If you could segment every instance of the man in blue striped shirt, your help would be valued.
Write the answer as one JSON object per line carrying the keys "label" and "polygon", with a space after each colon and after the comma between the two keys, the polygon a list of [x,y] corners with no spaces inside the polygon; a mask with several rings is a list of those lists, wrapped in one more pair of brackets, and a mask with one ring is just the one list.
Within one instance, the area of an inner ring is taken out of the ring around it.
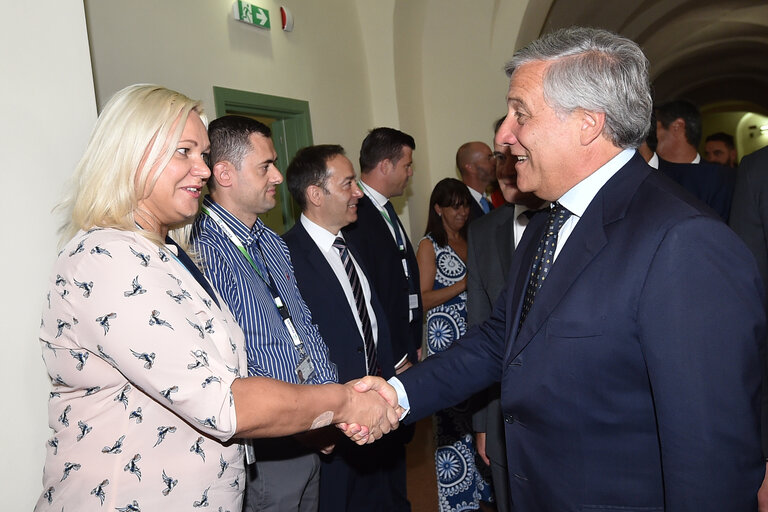
{"label": "man in blue striped shirt", "polygon": [[[212,176],[208,183],[210,195],[205,197],[201,213],[193,225],[192,242],[202,259],[205,273],[230,308],[245,333],[249,375],[269,377],[293,383],[319,384],[338,381],[336,367],[328,358],[328,350],[296,285],[287,247],[278,235],[264,225],[258,217],[275,206],[277,187],[284,179],[275,165],[276,156],[269,128],[258,121],[240,116],[225,116],[211,122],[209,128]],[[319,471],[317,452],[292,438],[262,440],[255,443],[255,464],[250,464],[243,511],[317,510]]]}

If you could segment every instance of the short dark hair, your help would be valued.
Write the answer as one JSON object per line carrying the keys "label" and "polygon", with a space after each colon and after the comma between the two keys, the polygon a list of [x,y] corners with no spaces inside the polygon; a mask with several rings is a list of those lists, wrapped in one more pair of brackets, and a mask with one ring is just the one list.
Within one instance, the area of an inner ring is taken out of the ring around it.
{"label": "short dark hair", "polygon": [[734,137],[731,135],[724,132],[716,132],[706,137],[705,142],[714,141],[720,141],[724,143],[729,149],[735,149]]}
{"label": "short dark hair", "polygon": [[239,169],[247,152],[251,147],[249,139],[251,134],[258,133],[268,138],[272,137],[270,127],[254,119],[236,115],[225,115],[214,120],[209,124],[208,131],[211,146],[210,153],[210,166],[225,160],[230,162]]}
{"label": "short dark hair", "polygon": [[[425,232],[425,236],[430,234],[439,247],[444,247],[448,244],[447,235],[442,220],[435,210],[434,206],[438,205],[442,207],[456,207],[464,205],[470,205],[473,199],[466,185],[462,182],[454,178],[445,178],[436,184],[430,196],[427,226]],[[468,222],[460,229],[460,234],[466,241],[467,237]]]}
{"label": "short dark hair", "polygon": [[685,122],[685,133],[687,142],[696,148],[701,140],[702,130],[701,117],[698,108],[693,104],[684,100],[674,100],[655,107],[656,118],[664,128],[668,128],[672,122],[679,118]]}
{"label": "short dark hair", "polygon": [[385,127],[379,127],[370,131],[363,141],[360,152],[359,161],[361,169],[361,173],[366,173],[372,170],[380,162],[384,160],[389,160],[396,164],[402,155],[402,148],[406,146],[414,150],[416,146],[413,137],[403,132],[396,129]]}
{"label": "short dark hair", "polygon": [[300,149],[296,154],[286,170],[286,179],[288,188],[292,196],[302,211],[307,211],[306,190],[311,185],[315,185],[325,190],[328,178],[328,171],[327,162],[338,155],[346,155],[343,147],[339,145],[315,145]]}

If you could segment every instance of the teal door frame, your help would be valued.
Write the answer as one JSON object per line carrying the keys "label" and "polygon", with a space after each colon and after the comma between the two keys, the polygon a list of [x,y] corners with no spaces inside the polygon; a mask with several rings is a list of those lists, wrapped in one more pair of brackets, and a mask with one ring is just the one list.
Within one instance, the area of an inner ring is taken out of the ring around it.
{"label": "teal door frame", "polygon": [[[217,117],[229,114],[237,114],[275,119],[271,126],[275,149],[278,155],[279,168],[284,175],[288,164],[299,149],[313,144],[309,106],[308,101],[294,99],[214,86],[213,88],[215,108]],[[294,224],[300,213],[288,190],[285,181],[279,187],[283,230],[288,230]]]}

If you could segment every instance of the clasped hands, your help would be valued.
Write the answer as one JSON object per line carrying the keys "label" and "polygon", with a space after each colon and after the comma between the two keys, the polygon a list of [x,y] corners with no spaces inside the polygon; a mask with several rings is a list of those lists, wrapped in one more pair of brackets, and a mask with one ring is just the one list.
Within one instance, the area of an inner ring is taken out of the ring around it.
{"label": "clasped hands", "polygon": [[398,404],[397,391],[381,377],[367,376],[358,380],[348,382],[345,386],[348,391],[348,397],[341,423],[336,424],[338,428],[344,432],[346,436],[359,445],[370,444],[392,430],[396,429],[399,425],[399,419],[405,411]]}

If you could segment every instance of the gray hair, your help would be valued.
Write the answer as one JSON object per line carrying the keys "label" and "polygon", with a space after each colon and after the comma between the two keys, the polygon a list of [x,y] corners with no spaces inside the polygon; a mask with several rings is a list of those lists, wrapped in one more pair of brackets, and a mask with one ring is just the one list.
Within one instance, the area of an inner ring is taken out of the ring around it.
{"label": "gray hair", "polygon": [[536,61],[553,61],[545,73],[543,87],[544,98],[551,107],[560,113],[570,113],[579,108],[606,113],[605,134],[618,148],[633,148],[639,146],[646,137],[649,129],[652,110],[652,102],[648,72],[649,63],[639,46],[631,40],[602,29],[571,27],[550,33],[517,51],[504,68],[509,78],[520,65]]}

